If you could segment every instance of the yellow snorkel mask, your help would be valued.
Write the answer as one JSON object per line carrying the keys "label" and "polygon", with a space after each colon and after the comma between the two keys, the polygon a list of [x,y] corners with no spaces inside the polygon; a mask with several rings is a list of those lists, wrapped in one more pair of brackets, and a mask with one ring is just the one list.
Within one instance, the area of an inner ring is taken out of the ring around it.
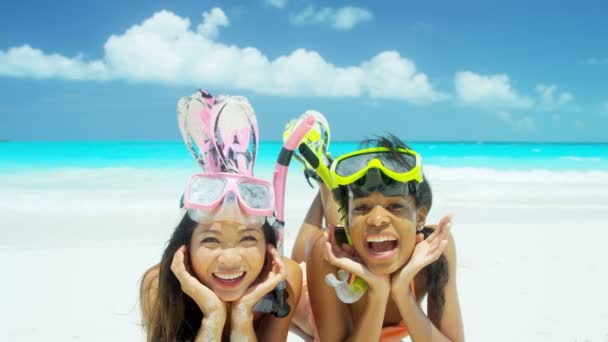
{"label": "yellow snorkel mask", "polygon": [[405,183],[412,181],[416,181],[420,184],[423,180],[420,154],[410,149],[399,148],[392,150],[385,147],[373,147],[349,153],[341,156],[334,160],[330,169],[330,175],[335,186],[342,185],[350,185],[355,183],[366,175],[370,169],[378,169],[382,174],[395,181]]}

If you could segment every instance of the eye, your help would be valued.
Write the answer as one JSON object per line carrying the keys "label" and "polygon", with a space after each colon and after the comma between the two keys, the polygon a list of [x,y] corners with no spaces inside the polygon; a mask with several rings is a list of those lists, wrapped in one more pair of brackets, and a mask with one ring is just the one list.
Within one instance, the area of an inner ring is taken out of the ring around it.
{"label": "eye", "polygon": [[240,243],[246,246],[253,246],[257,244],[258,240],[256,237],[250,235],[246,235],[241,238]]}
{"label": "eye", "polygon": [[393,211],[393,212],[402,210],[403,208],[404,210],[404,205],[403,205],[399,203],[392,203],[388,205],[387,208],[389,211]]}
{"label": "eye", "polygon": [[200,243],[207,244],[219,243],[219,240],[217,238],[213,237],[205,237]]}
{"label": "eye", "polygon": [[370,211],[370,207],[366,204],[361,204],[354,207],[355,214],[356,213],[363,214],[368,212]]}

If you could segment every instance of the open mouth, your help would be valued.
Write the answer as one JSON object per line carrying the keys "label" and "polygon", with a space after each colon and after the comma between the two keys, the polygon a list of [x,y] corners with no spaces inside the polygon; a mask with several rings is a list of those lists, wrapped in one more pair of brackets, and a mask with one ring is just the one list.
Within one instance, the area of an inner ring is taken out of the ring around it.
{"label": "open mouth", "polygon": [[228,288],[234,287],[238,285],[245,278],[246,272],[241,271],[239,272],[221,272],[213,273],[214,279],[222,286]]}
{"label": "open mouth", "polygon": [[379,257],[390,257],[396,252],[398,244],[397,238],[392,236],[384,235],[370,235],[366,239],[368,250],[372,255]]}

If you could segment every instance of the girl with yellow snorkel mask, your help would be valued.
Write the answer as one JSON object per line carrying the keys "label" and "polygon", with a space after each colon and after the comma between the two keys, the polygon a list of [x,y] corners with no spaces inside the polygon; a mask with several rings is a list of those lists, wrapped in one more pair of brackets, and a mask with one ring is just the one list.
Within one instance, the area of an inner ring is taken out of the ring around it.
{"label": "girl with yellow snorkel mask", "polygon": [[[463,341],[463,329],[456,287],[456,259],[453,239],[450,235],[451,217],[445,216],[435,228],[423,227],[432,202],[431,190],[422,172],[420,156],[396,138],[390,136],[367,142],[376,146],[344,155],[334,160],[329,169],[315,160],[304,145],[299,150],[331,190],[343,216],[348,243],[339,243],[335,237],[334,229],[319,233],[313,240],[306,256],[306,277],[307,289],[303,289],[301,302],[310,297],[311,314],[310,318],[316,339],[323,341],[357,340],[364,341],[384,341],[399,340],[409,335],[413,341]],[[310,210],[315,213],[324,208],[316,200]],[[427,294],[427,316],[419,305]]]}

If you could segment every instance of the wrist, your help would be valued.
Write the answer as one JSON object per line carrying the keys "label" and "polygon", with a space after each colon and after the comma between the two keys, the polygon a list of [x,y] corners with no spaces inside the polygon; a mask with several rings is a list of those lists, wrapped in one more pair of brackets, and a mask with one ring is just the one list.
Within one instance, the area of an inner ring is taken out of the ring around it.
{"label": "wrist", "polygon": [[219,312],[214,312],[207,315],[204,315],[203,320],[202,319],[203,324],[214,325],[220,325],[222,326],[222,328],[225,323],[227,318],[225,313]]}
{"label": "wrist", "polygon": [[406,265],[399,273],[395,274],[395,278],[392,278],[391,285],[391,295],[394,297],[399,297],[404,295],[402,294],[408,294],[411,292],[410,287],[411,282],[413,281],[417,273],[413,268]]}
{"label": "wrist", "polygon": [[385,303],[389,296],[391,291],[389,284],[377,284],[374,286],[370,286],[367,291],[368,291],[370,300],[373,302]]}
{"label": "wrist", "polygon": [[252,310],[248,307],[243,305],[235,306],[231,312],[230,318],[232,329],[237,329],[241,330],[242,328],[246,328],[251,326],[253,322],[253,314]]}
{"label": "wrist", "polygon": [[195,342],[205,341],[220,340],[221,338],[225,323],[226,315],[216,314],[211,314],[203,317],[200,328],[195,338]]}

